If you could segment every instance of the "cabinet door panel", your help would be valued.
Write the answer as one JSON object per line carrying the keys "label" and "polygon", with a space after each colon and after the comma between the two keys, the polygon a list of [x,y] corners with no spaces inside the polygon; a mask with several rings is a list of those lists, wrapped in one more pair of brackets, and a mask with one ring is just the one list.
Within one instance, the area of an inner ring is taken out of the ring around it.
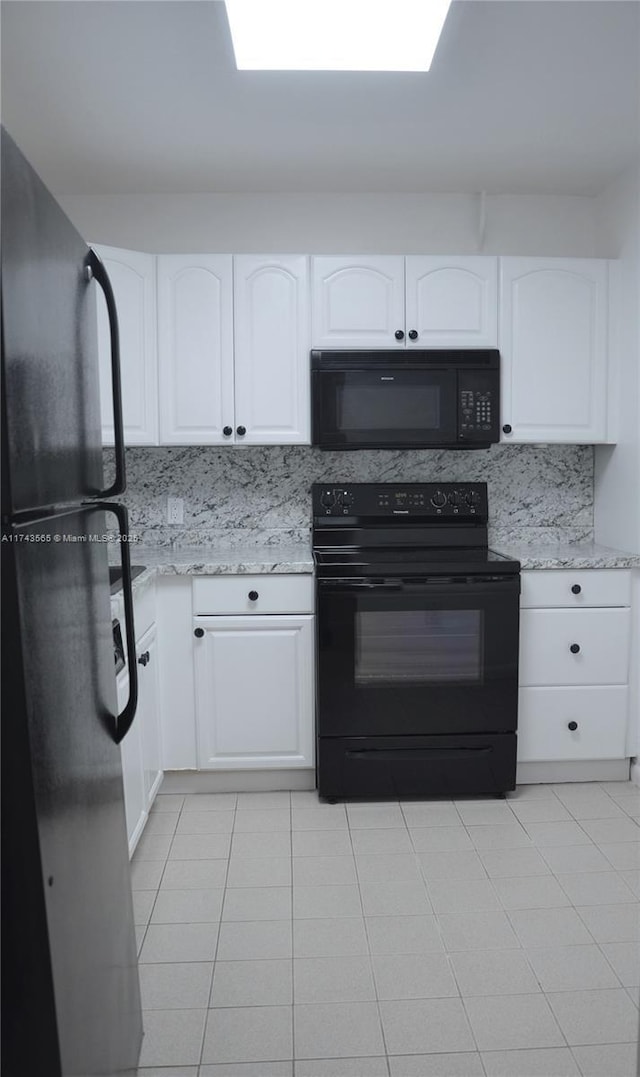
{"label": "cabinet door panel", "polygon": [[[146,823],[147,815],[145,804],[145,789],[142,752],[141,726],[144,719],[144,701],[143,700],[132,726],[120,746],[123,777],[125,809],[129,854],[132,856]],[[118,704],[120,711],[125,705],[128,698],[128,674],[118,677],[117,689],[118,693]]]}
{"label": "cabinet door panel", "polygon": [[[158,386],[157,371],[155,257],[148,254],[97,245],[94,248],[103,261],[113,288],[118,315],[122,384],[122,397],[125,443],[131,445],[145,445],[158,444]],[[97,289],[98,342],[103,443],[111,446],[114,442],[110,349],[110,336],[106,306],[101,289]]]}
{"label": "cabinet door panel", "polygon": [[502,419],[513,428],[506,440],[531,441],[598,442],[606,439],[607,393],[606,307],[607,299],[607,263],[595,260],[575,259],[502,258],[501,262],[500,307],[500,347],[502,359]]}
{"label": "cabinet door panel", "polygon": [[419,334],[415,340],[407,339],[408,347],[497,347],[497,257],[474,257],[458,258],[418,256],[407,256],[406,261],[406,332],[415,331]]}
{"label": "cabinet door panel", "polygon": [[340,347],[363,348],[404,347],[404,338],[399,343],[395,338],[395,332],[405,328],[404,296],[404,258],[400,256],[378,256],[330,257],[320,256],[312,259],[312,342],[314,347]]}
{"label": "cabinet door panel", "polygon": [[138,664],[139,688],[139,715],[144,783],[145,809],[148,811],[154,799],[162,779],[162,771],[159,708],[159,678],[156,630],[155,625],[137,642],[136,653],[137,657],[148,656],[146,664]]}
{"label": "cabinet door panel", "polygon": [[242,256],[234,257],[235,391],[236,426],[245,426],[246,435],[236,435],[237,443],[256,444],[310,443],[309,365],[309,314],[307,258],[303,256]]}
{"label": "cabinet door panel", "polygon": [[184,256],[158,257],[158,286],[160,382],[160,439],[162,444],[217,444],[232,441],[234,436],[224,437],[223,428],[234,425],[233,363],[232,268],[231,256],[222,255]]}
{"label": "cabinet door panel", "polygon": [[[630,611],[622,608],[602,609],[557,609],[553,610],[525,609],[521,611],[520,654],[519,682],[521,686],[587,685],[605,685],[626,684],[628,679]],[[572,645],[580,649],[575,654],[571,650]]]}
{"label": "cabinet door panel", "polygon": [[228,769],[311,766],[313,737],[312,722],[312,616],[302,617],[242,617],[198,618],[194,623],[205,631],[204,637],[195,640],[196,702],[198,737],[198,763],[201,768]]}
{"label": "cabinet door panel", "polygon": [[[626,755],[626,736],[628,709],[628,690],[626,686],[602,687],[551,687],[521,688],[519,696],[518,736],[518,761],[524,762],[572,760],[621,759]],[[577,727],[570,730],[569,723]]]}

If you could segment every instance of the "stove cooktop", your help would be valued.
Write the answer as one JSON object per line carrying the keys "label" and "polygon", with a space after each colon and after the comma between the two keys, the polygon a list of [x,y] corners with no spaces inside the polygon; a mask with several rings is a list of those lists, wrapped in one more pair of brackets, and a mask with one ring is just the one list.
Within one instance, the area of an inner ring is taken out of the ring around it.
{"label": "stove cooktop", "polygon": [[312,488],[313,516],[313,548],[317,574],[320,578],[405,577],[483,574],[516,575],[520,570],[520,562],[488,548],[488,512],[487,483],[348,484],[337,486],[314,484]]}
{"label": "stove cooktop", "polygon": [[313,553],[318,575],[326,578],[364,576],[417,576],[478,573],[517,574],[520,570],[520,562],[488,548],[442,549],[427,548],[413,549],[376,548],[330,549],[316,548]]}

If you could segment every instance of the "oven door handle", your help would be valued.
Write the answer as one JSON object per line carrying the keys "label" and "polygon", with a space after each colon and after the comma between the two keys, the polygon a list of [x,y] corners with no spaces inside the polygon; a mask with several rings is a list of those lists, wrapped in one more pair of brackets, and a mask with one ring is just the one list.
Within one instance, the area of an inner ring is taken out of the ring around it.
{"label": "oven door handle", "polygon": [[362,591],[384,593],[435,595],[440,594],[452,595],[465,594],[481,595],[498,592],[502,594],[508,591],[520,592],[520,579],[518,575],[506,575],[488,578],[476,576],[461,577],[435,577],[418,582],[407,579],[373,581],[349,578],[319,579],[318,583],[320,590]]}
{"label": "oven door handle", "polygon": [[399,760],[425,760],[452,759],[463,754],[486,755],[491,754],[494,749],[490,744],[482,747],[470,746],[461,746],[453,748],[424,748],[412,749],[408,748],[388,749],[373,749],[346,750],[345,757],[352,759],[382,762],[391,762]]}

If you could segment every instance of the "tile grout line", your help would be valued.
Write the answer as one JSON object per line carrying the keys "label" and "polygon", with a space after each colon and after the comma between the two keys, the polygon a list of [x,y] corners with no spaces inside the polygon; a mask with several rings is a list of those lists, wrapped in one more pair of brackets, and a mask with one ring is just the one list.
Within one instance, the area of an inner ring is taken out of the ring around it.
{"label": "tile grout line", "polygon": [[[391,1072],[390,1062],[380,1004],[372,954],[360,883],[360,876],[358,870],[351,825],[351,820],[345,803],[344,807],[350,844],[354,861],[363,926],[367,943],[367,955],[374,992],[381,1038],[384,1050],[384,1057],[389,1077]],[[404,812],[400,811],[404,821]]]}
{"label": "tile grout line", "polygon": [[199,1055],[198,1072],[204,1064],[203,1057],[207,1031],[212,1006],[213,990],[223,914],[226,900],[227,881],[231,857],[231,852],[237,812],[237,795],[234,803],[232,828],[230,833],[226,867],[222,890],[222,900],[220,908],[220,914],[217,927],[216,943],[214,951],[209,991]]}
{"label": "tile grout line", "polygon": [[294,872],[293,849],[293,804],[290,792],[289,799],[290,827],[289,832],[289,853],[291,869],[290,874],[291,881],[290,885],[291,897],[290,931],[291,945],[291,1052],[292,1058],[291,1069],[292,1075],[295,1075],[296,1065],[295,1020],[295,966],[294,943]]}

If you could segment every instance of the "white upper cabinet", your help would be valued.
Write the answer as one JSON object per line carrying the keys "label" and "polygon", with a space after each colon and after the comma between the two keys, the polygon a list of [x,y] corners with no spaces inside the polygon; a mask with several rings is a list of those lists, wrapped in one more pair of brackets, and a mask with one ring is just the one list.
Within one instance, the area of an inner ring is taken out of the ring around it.
{"label": "white upper cabinet", "polygon": [[607,402],[607,262],[593,259],[508,258],[500,259],[500,329],[499,342],[502,364],[502,407],[503,437],[505,441],[593,443],[606,440]]}
{"label": "white upper cabinet", "polygon": [[[312,345],[317,348],[384,348],[404,344],[405,317],[404,302],[404,256],[399,256],[313,257],[312,286]],[[402,334],[398,341],[396,333]]]}
{"label": "white upper cabinet", "polygon": [[312,294],[312,343],[314,347],[393,348],[493,347],[497,346],[497,257],[394,256],[313,257]]}
{"label": "white upper cabinet", "polygon": [[235,412],[235,441],[239,444],[275,444],[310,443],[310,410],[308,261],[306,256],[263,256],[241,255],[234,258]]}
{"label": "white upper cabinet", "polygon": [[234,417],[232,272],[232,255],[163,255],[158,257],[158,341],[160,376],[160,441],[164,444],[222,444],[232,440]]}
{"label": "white upper cabinet", "polygon": [[[93,246],[104,263],[111,282],[116,303],[119,327],[124,435],[125,445],[158,445],[158,385],[157,381],[155,257],[148,254],[98,245]],[[102,292],[98,287],[97,294],[98,342],[103,445],[114,445],[114,435],[111,372],[111,342],[106,306]]]}
{"label": "white upper cabinet", "polygon": [[409,347],[426,348],[497,347],[498,333],[497,302],[497,258],[477,256],[462,257],[422,256],[406,256],[406,342]]}

